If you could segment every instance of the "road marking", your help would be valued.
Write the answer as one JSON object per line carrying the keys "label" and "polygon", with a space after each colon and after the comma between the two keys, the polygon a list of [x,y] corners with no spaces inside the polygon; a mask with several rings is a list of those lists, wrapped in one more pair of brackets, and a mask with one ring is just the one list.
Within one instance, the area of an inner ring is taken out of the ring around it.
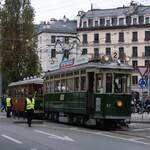
{"label": "road marking", "polygon": [[[73,129],[71,130],[78,131],[81,133],[82,131],[84,133],[98,135],[103,136],[115,139],[118,139],[131,142],[141,144],[150,146],[150,143],[146,143],[141,141],[136,141],[136,137],[134,141],[133,137],[132,139],[130,138],[126,139],[128,138],[124,138],[113,135],[109,135],[108,133],[96,132],[89,131],[78,129]],[[140,139],[139,137],[138,140]]]}
{"label": "road marking", "polygon": [[132,129],[132,131],[139,131],[150,130],[150,128],[142,128],[138,129]]}
{"label": "road marking", "polygon": [[60,136],[53,134],[49,133],[39,130],[34,130],[35,132],[40,133],[46,135],[50,136],[48,137],[50,138],[63,140],[73,142],[75,142],[73,139],[67,136]]}
{"label": "road marking", "polygon": [[18,144],[22,144],[22,142],[11,137],[4,134],[2,135],[1,136],[14,142]]}
{"label": "road marking", "polygon": [[29,150],[38,150],[36,148],[32,148]]}

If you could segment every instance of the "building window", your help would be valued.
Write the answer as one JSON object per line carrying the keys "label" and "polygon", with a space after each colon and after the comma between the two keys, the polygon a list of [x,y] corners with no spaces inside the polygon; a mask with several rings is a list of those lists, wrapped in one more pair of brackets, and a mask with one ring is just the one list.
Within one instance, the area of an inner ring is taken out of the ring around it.
{"label": "building window", "polygon": [[150,46],[145,46],[145,57],[150,57]]}
{"label": "building window", "polygon": [[126,23],[127,25],[131,25],[131,18],[132,17],[128,16],[126,18]]}
{"label": "building window", "polygon": [[98,27],[98,21],[95,21],[95,27]]}
{"label": "building window", "polygon": [[94,58],[98,58],[99,56],[99,49],[98,48],[94,48]]}
{"label": "building window", "polygon": [[145,24],[149,24],[150,22],[150,18],[148,17],[146,17],[145,20]]}
{"label": "building window", "polygon": [[55,49],[51,49],[51,58],[55,58],[56,56],[56,50]]}
{"label": "building window", "polygon": [[124,25],[124,18],[119,18],[119,23],[120,27],[122,25]]}
{"label": "building window", "polygon": [[138,52],[137,47],[132,47],[132,57],[138,57]]}
{"label": "building window", "polygon": [[99,34],[94,34],[94,43],[99,43]]}
{"label": "building window", "polygon": [[87,44],[87,34],[83,34],[83,44]]}
{"label": "building window", "polygon": [[149,67],[150,69],[150,60],[145,60],[145,66]]}
{"label": "building window", "polygon": [[83,23],[83,28],[87,28],[87,22],[85,20]]}
{"label": "building window", "polygon": [[117,24],[117,18],[112,18],[112,26],[116,26]]}
{"label": "building window", "polygon": [[131,62],[133,63],[132,64],[135,69],[137,68],[138,64],[139,63],[135,60]]}
{"label": "building window", "polygon": [[82,54],[80,55],[86,55],[87,53],[87,49],[85,48],[83,49],[82,50]]}
{"label": "building window", "polygon": [[133,25],[136,25],[137,23],[137,18],[133,18]]}
{"label": "building window", "polygon": [[124,59],[124,47],[119,47],[119,58],[122,62]]}
{"label": "building window", "polygon": [[119,42],[124,42],[124,33],[123,32],[119,32]]}
{"label": "building window", "polygon": [[69,44],[69,37],[65,37],[65,43],[68,44]]}
{"label": "building window", "polygon": [[132,76],[132,83],[133,85],[137,85],[138,83],[138,76]]}
{"label": "building window", "polygon": [[93,27],[93,19],[89,19],[88,22],[88,27]]}
{"label": "building window", "polygon": [[111,48],[107,47],[106,50],[106,55],[109,55],[110,57],[111,53]]}
{"label": "building window", "polygon": [[138,41],[138,33],[136,32],[132,32],[132,41],[134,42]]}
{"label": "building window", "polygon": [[106,20],[106,26],[110,26],[110,20]]}
{"label": "building window", "polygon": [[145,41],[150,41],[150,31],[145,31]]}
{"label": "building window", "polygon": [[110,33],[106,33],[106,38],[105,42],[107,43],[111,43],[111,34]]}
{"label": "building window", "polygon": [[100,20],[100,26],[105,26],[105,20],[106,19],[102,18]]}
{"label": "building window", "polygon": [[56,36],[51,36],[51,43],[55,43],[56,41]]}
{"label": "building window", "polygon": [[144,16],[139,16],[139,24],[143,24],[144,22]]}

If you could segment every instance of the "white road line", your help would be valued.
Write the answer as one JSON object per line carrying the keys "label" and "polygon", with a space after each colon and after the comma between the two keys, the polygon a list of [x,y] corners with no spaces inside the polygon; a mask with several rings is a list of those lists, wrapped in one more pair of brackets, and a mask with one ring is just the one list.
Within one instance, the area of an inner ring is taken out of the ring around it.
{"label": "white road line", "polygon": [[36,148],[32,148],[29,150],[38,150]]}
{"label": "white road line", "polygon": [[110,135],[106,133],[97,132],[87,131],[84,130],[84,131],[80,129],[73,129],[71,130],[78,131],[84,133],[98,135],[107,137],[115,139],[118,139],[131,142],[141,144],[150,146],[150,143],[146,143],[141,141],[136,141],[136,137],[135,139],[131,138],[133,139],[129,138],[127,138],[119,137],[114,135]]}
{"label": "white road line", "polygon": [[22,144],[22,142],[11,137],[4,134],[2,135],[1,136],[14,142],[18,144]]}
{"label": "white road line", "polygon": [[139,131],[150,130],[150,128],[142,128],[138,129],[132,129],[132,131]]}
{"label": "white road line", "polygon": [[74,142],[74,140],[67,136],[59,136],[54,134],[48,133],[44,131],[38,130],[34,130],[35,132],[40,133],[46,135],[50,136],[48,137],[50,138],[59,139],[60,140],[64,140],[72,142]]}

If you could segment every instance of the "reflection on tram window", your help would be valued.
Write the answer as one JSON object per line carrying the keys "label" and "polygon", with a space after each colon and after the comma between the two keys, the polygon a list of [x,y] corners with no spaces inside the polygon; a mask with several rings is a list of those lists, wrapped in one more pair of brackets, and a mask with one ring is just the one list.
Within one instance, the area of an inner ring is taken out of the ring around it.
{"label": "reflection on tram window", "polygon": [[117,93],[126,93],[127,92],[127,88],[128,82],[127,84],[128,80],[128,75],[124,74],[114,74],[114,92]]}
{"label": "reflection on tram window", "polygon": [[60,92],[61,89],[60,80],[56,80],[55,82],[54,80],[54,86],[55,92]]}
{"label": "reflection on tram window", "polygon": [[61,81],[61,91],[64,92],[66,91],[66,80],[64,79],[62,80]]}
{"label": "reflection on tram window", "polygon": [[70,78],[66,80],[66,88],[67,92],[72,92],[73,90],[73,80],[74,82],[73,78]]}
{"label": "reflection on tram window", "polygon": [[112,74],[111,73],[107,73],[106,76],[106,93],[112,93]]}
{"label": "reflection on tram window", "polygon": [[96,74],[96,92],[102,93],[102,89],[103,87],[102,88],[103,82],[102,83],[103,79],[103,78],[102,74]]}

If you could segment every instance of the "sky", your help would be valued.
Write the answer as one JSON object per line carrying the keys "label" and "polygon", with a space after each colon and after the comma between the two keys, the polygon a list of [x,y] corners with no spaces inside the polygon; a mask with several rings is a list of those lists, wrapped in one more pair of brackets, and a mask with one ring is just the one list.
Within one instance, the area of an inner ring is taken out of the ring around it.
{"label": "sky", "polygon": [[[91,7],[91,3],[93,4],[93,8],[97,8],[101,9],[112,8],[121,7],[124,5],[128,7],[131,1],[132,0],[31,0],[31,4],[35,11],[35,16],[34,21],[35,23],[39,23],[42,21],[48,21],[52,18],[58,19],[62,19],[64,15],[71,20],[76,18],[77,15],[79,10],[88,11]],[[146,5],[150,5],[150,0],[133,0],[136,2]]]}

